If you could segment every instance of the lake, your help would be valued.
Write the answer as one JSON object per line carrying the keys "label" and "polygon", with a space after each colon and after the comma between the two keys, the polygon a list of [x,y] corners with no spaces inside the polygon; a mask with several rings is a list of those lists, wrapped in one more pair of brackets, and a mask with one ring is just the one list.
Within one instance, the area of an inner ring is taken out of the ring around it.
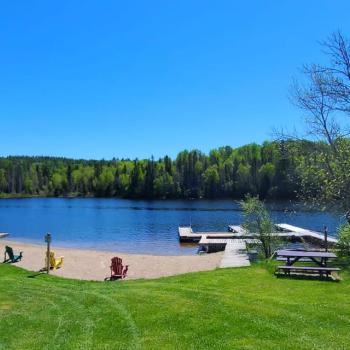
{"label": "lake", "polygon": [[[193,230],[210,231],[226,231],[229,224],[239,224],[242,220],[242,213],[238,203],[231,200],[172,200],[162,201],[86,198],[73,199],[51,198],[35,198],[31,199],[0,199],[0,232],[10,232],[10,240],[16,240],[34,243],[43,243],[43,238],[46,232],[52,233],[53,239],[53,245],[136,253],[147,253],[163,255],[181,255],[194,254],[198,247],[194,245],[179,245],[177,231],[178,226],[192,224]],[[288,202],[273,202],[268,204],[275,222],[289,223],[298,226],[315,230],[322,231],[323,226],[327,225],[332,236],[341,222],[339,217],[330,213],[306,210],[303,206]]]}

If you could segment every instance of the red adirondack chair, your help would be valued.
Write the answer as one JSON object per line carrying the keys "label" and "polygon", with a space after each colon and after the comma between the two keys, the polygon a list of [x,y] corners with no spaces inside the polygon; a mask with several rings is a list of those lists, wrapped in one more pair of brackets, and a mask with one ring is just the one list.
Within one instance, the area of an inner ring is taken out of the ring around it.
{"label": "red adirondack chair", "polygon": [[111,260],[111,267],[110,265],[111,271],[111,275],[110,280],[119,279],[123,279],[126,277],[128,269],[128,265],[122,265],[122,259],[117,257],[113,257]]}

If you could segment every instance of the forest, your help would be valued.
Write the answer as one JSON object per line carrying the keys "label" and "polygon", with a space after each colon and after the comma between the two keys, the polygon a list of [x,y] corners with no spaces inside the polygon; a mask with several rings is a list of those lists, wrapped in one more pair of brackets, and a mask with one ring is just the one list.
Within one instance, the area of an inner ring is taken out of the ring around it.
{"label": "forest", "polygon": [[9,156],[0,158],[0,192],[2,197],[58,196],[82,196],[136,198],[234,198],[239,199],[248,194],[257,195],[261,198],[271,198],[278,199],[295,198],[300,186],[300,176],[306,161],[318,150],[329,147],[325,143],[306,141],[283,141],[265,142],[261,145],[251,144],[236,148],[227,146],[211,150],[208,155],[196,150],[180,152],[174,160],[167,156],[156,160],[152,157],[148,159],[81,160],[52,157]]}

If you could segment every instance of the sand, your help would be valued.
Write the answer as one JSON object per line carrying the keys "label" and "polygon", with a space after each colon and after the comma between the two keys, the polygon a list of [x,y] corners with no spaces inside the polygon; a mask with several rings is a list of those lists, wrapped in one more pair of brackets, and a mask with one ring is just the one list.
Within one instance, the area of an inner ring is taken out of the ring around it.
{"label": "sand", "polygon": [[[64,256],[64,263],[61,269],[50,271],[54,275],[70,278],[89,280],[103,280],[110,275],[110,261],[112,257],[117,256],[123,259],[123,264],[129,265],[128,275],[127,279],[148,279],[181,274],[191,272],[212,270],[218,267],[222,257],[222,252],[210,254],[187,256],[163,256],[134,254],[67,248],[62,248],[53,246],[56,256]],[[4,252],[5,245],[11,246],[16,254],[23,250],[23,260],[13,264],[31,271],[38,271],[44,267],[46,245],[37,245],[2,239],[0,239],[0,253]]]}

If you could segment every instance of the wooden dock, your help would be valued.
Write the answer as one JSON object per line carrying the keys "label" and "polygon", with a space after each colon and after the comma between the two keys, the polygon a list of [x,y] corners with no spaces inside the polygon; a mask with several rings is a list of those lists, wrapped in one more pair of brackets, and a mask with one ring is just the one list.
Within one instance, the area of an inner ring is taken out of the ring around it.
{"label": "wooden dock", "polygon": [[[280,224],[275,224],[276,230],[273,234],[283,239],[295,240],[318,244],[324,244],[324,234],[322,233],[306,229],[294,226],[289,224],[282,223]],[[257,236],[257,234],[247,232],[245,229],[238,225],[228,225],[228,231],[234,233],[236,238],[253,238]],[[329,236],[327,238],[329,244],[332,245],[336,244],[338,241],[336,238]]]}
{"label": "wooden dock", "polygon": [[228,227],[228,231],[234,233],[236,233],[243,236],[244,234],[245,236],[248,232],[240,225],[229,225]]}
{"label": "wooden dock", "polygon": [[[238,225],[228,225],[228,232],[193,232],[192,227],[179,227],[178,233],[180,242],[199,242],[202,236],[215,239],[257,239],[257,233],[248,233],[245,229]],[[280,224],[276,224],[276,231],[272,234],[281,238],[293,240],[304,241],[323,245],[324,241],[324,234],[319,232],[314,231],[294,226],[289,224],[282,223]],[[335,245],[338,241],[335,237],[328,236],[327,240],[330,245]]]}
{"label": "wooden dock", "polygon": [[[224,251],[224,255],[220,264],[221,268],[230,267],[235,267],[250,266],[250,262],[246,244],[249,243],[259,244],[258,234],[248,232],[242,227],[238,225],[231,225],[227,228],[229,232],[193,232],[192,227],[178,227],[178,233],[180,242],[185,242],[198,243],[202,250],[209,253],[211,252]],[[321,246],[324,245],[324,235],[321,233],[287,224],[276,224],[276,232],[271,234],[290,241],[297,241],[315,243]],[[328,244],[333,245],[338,242],[336,238],[328,236]]]}
{"label": "wooden dock", "polygon": [[[282,237],[286,236],[289,237],[298,237],[302,239],[307,240],[318,242],[324,242],[324,234],[322,233],[298,227],[289,224],[285,224],[281,223],[283,224],[276,224],[277,229],[281,231],[282,232],[278,232],[278,235]],[[335,244],[339,241],[336,238],[328,236],[327,239],[329,244]]]}
{"label": "wooden dock", "polygon": [[225,248],[224,255],[220,263],[219,267],[222,268],[235,267],[239,267],[250,266],[250,262],[246,247],[246,242],[243,240],[239,240],[235,239],[233,240],[228,240]]}
{"label": "wooden dock", "polygon": [[209,238],[218,239],[225,239],[234,238],[236,234],[225,232],[198,232],[194,233],[191,227],[179,227],[178,229],[178,233],[180,242],[196,243],[200,241],[203,235]]}
{"label": "wooden dock", "polygon": [[224,254],[219,266],[220,268],[237,267],[250,266],[250,262],[249,257],[247,253],[246,241],[242,239],[213,239],[203,236],[198,244],[205,249],[207,252],[220,251],[224,250]]}

